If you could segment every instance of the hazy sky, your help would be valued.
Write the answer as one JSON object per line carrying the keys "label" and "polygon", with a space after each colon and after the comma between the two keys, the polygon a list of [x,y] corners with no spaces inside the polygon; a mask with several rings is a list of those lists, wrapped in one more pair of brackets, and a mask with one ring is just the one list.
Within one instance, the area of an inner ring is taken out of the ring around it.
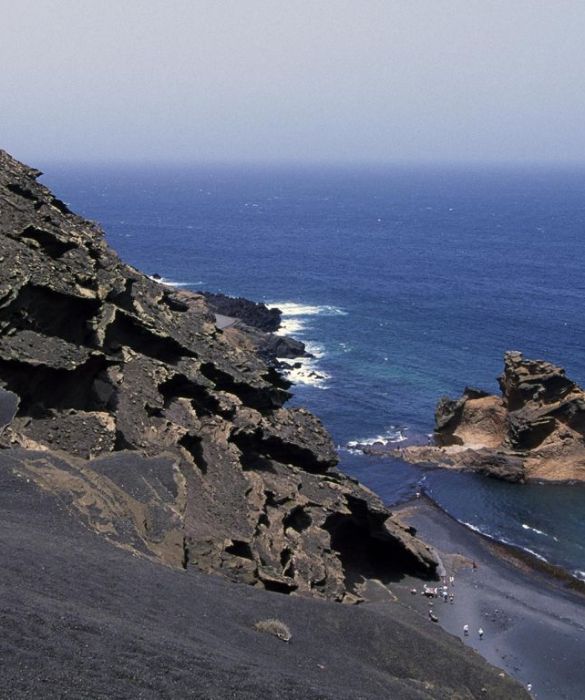
{"label": "hazy sky", "polygon": [[585,161],[585,0],[0,0],[0,146],[22,159],[36,164],[53,160],[280,161]]}

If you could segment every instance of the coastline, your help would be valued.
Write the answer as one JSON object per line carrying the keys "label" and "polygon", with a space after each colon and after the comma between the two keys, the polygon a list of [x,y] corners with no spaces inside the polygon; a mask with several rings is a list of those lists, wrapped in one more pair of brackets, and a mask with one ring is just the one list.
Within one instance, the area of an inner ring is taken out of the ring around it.
{"label": "coastline", "polygon": [[[537,572],[547,578],[555,579],[557,583],[567,589],[584,596],[585,605],[585,582],[570,573],[566,568],[552,563],[528,551],[520,546],[501,541],[479,530],[475,530],[459,520],[423,491],[424,498],[428,503],[454,522],[461,526],[484,541],[486,546],[492,550],[493,554],[508,562],[512,565],[526,572]],[[399,509],[412,503],[411,501],[398,505]]]}
{"label": "coastline", "polygon": [[[443,562],[448,576],[454,575],[454,603],[432,600],[432,607],[440,626],[482,655],[486,660],[511,675],[526,687],[531,684],[533,697],[545,700],[576,700],[585,685],[585,669],[582,663],[582,650],[585,644],[585,625],[582,621],[585,604],[585,586],[571,587],[567,584],[568,576],[524,553],[473,531],[457,521],[427,497],[398,506],[394,511],[404,523],[415,528],[417,535],[434,548]],[[418,612],[425,624],[432,624],[428,617],[429,601],[418,592],[414,595],[409,591],[416,581],[406,578],[392,588],[402,604]],[[467,638],[463,633],[464,624],[469,625],[470,632]],[[479,626],[486,632],[482,640],[478,635]]]}

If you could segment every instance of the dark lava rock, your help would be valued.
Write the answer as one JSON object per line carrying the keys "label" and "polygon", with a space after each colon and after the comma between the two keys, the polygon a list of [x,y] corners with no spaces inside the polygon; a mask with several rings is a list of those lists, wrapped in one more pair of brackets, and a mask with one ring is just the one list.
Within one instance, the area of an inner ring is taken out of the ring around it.
{"label": "dark lava rock", "polygon": [[214,313],[237,318],[249,326],[268,333],[273,333],[279,329],[281,322],[282,312],[276,308],[269,308],[265,304],[238,297],[232,297],[217,293],[201,291],[200,293],[206,300],[209,307]]}
{"label": "dark lava rock", "polygon": [[[247,332],[237,328],[217,329],[214,310],[202,294],[184,294],[160,284],[119,260],[95,225],[74,214],[37,181],[38,173],[0,151],[0,387],[18,399],[1,399],[2,415],[9,423],[0,435],[0,443],[17,456],[12,468],[78,515],[83,522],[118,546],[179,568],[194,567],[272,590],[350,601],[356,601],[360,582],[369,577],[387,581],[406,572],[433,576],[437,560],[428,548],[393,519],[374,494],[335,470],[337,456],[330,437],[316,417],[303,409],[285,409],[288,384],[260,358]],[[240,318],[253,308],[257,324],[276,328],[279,315],[235,300]]]}
{"label": "dark lava rock", "polygon": [[259,345],[259,352],[268,359],[290,359],[310,356],[306,351],[304,343],[288,336],[283,336],[272,334],[266,336],[265,341]]}

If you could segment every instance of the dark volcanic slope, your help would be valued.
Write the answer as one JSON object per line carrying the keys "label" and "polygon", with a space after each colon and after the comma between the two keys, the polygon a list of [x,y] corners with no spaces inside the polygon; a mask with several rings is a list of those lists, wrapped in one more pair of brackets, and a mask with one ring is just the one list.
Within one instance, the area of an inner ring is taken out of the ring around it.
{"label": "dark volcanic slope", "polygon": [[105,242],[99,228],[75,215],[36,180],[38,174],[0,151],[0,386],[18,397],[17,413],[13,419],[14,397],[3,395],[0,411],[9,424],[0,437],[0,444],[15,451],[4,453],[4,467],[18,471],[80,516],[85,523],[118,545],[178,567],[192,566],[281,592],[295,592],[340,600],[354,600],[364,579],[375,577],[387,582],[407,570],[432,576],[436,565],[432,552],[390,517],[376,496],[335,470],[336,456],[331,440],[319,421],[305,410],[282,408],[289,395],[281,377],[235,337],[218,329],[202,295],[181,296],[121,262]]}
{"label": "dark volcanic slope", "polygon": [[[199,573],[194,569],[176,570],[114,548],[71,515],[65,505],[17,474],[19,460],[0,450],[0,654],[0,696],[18,700],[22,698],[210,698],[336,700],[388,698],[415,699],[527,698],[527,693],[441,629],[398,604],[350,606],[271,593]],[[289,644],[253,629],[255,622],[274,617],[288,625],[293,636]]]}

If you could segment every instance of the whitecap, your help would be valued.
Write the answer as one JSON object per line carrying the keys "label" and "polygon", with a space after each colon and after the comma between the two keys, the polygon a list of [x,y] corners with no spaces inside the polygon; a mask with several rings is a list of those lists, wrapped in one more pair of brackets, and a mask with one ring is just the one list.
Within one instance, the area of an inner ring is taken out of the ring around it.
{"label": "whitecap", "polygon": [[346,445],[348,449],[354,449],[362,445],[373,445],[379,443],[385,446],[389,444],[394,444],[403,442],[408,439],[405,433],[406,429],[395,426],[390,426],[390,428],[382,434],[377,435],[373,437],[369,437],[361,439],[351,440]]}
{"label": "whitecap", "polygon": [[464,521],[461,523],[473,531],[488,537],[491,539],[493,539],[491,536],[484,532],[478,527],[468,522]]}
{"label": "whitecap", "polygon": [[201,286],[204,283],[201,281],[183,282],[185,281],[176,281],[163,277],[156,277],[149,275],[148,277],[153,281],[164,286],[173,287]]}
{"label": "whitecap", "polygon": [[524,523],[521,524],[523,525],[521,525],[523,529],[528,530],[540,535],[548,537],[548,534],[534,527],[532,527]]}
{"label": "whitecap", "polygon": [[314,358],[319,359],[323,358],[326,354],[325,350],[323,346],[317,343],[308,340],[305,344],[305,348],[307,352],[311,354]]}
{"label": "whitecap", "polygon": [[[317,363],[325,354],[325,349],[317,343],[308,341],[305,345],[306,351],[312,356],[291,359],[285,358],[278,358],[282,368],[283,373],[292,383],[308,385],[320,388],[328,388],[326,382],[331,376],[319,368]],[[326,305],[322,306],[302,304],[294,302],[286,302],[265,304],[270,308],[278,308],[283,313],[280,327],[276,333],[282,336],[302,336],[309,322],[309,317],[319,315],[329,316],[346,315],[346,312],[338,307]]]}
{"label": "whitecap", "polygon": [[577,578],[582,581],[585,581],[585,571],[581,570],[574,570],[573,573],[573,575]]}
{"label": "whitecap", "polygon": [[333,316],[340,315],[344,316],[348,313],[339,307],[330,305],[317,305],[303,304],[295,302],[268,302],[266,305],[270,308],[276,308],[280,309],[284,317],[297,316],[310,316],[314,315]]}
{"label": "whitecap", "polygon": [[543,556],[531,549],[530,548],[521,546],[520,548],[540,560],[544,562],[548,563],[548,560]]}
{"label": "whitecap", "polygon": [[518,548],[530,554],[536,558],[546,563],[549,561],[544,556],[525,546],[519,545],[504,537],[492,535],[476,526],[466,521],[460,521],[464,525],[470,529],[493,541],[502,543],[518,549]]}
{"label": "whitecap", "polygon": [[276,333],[278,335],[285,336],[297,334],[301,334],[305,327],[305,323],[297,318],[293,318],[289,319],[282,320],[279,328]]}
{"label": "whitecap", "polygon": [[328,388],[326,382],[332,376],[318,368],[316,358],[308,357],[290,358],[278,358],[283,373],[286,378],[294,384],[311,386],[323,389]]}

